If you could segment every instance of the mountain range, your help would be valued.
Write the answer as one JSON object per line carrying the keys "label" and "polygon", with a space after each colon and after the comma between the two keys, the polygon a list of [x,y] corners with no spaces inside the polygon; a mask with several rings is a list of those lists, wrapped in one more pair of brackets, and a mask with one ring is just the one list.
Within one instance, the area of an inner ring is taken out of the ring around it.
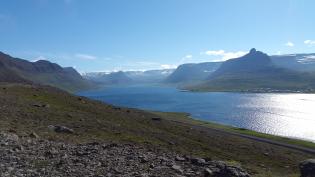
{"label": "mountain range", "polygon": [[111,85],[129,84],[133,83],[132,82],[132,79],[125,74],[124,72],[120,71],[116,72],[106,73],[97,73],[99,72],[91,73],[86,73],[82,76],[85,78],[89,80],[91,80],[95,82],[100,84]]}
{"label": "mountain range", "polygon": [[93,88],[97,84],[101,85],[128,84],[150,84],[154,83],[167,84],[171,84],[186,89],[200,91],[241,91],[282,92],[314,92],[315,86],[315,54],[304,54],[276,55],[270,56],[253,48],[249,53],[244,56],[222,62],[209,62],[193,64],[183,64],[174,69],[151,70],[145,71],[122,71],[109,73],[103,72],[96,72],[86,73],[81,76],[74,68],[68,67],[62,67],[57,64],[44,60],[40,60],[35,62],[31,62],[23,59],[15,58],[0,52],[0,82],[31,83],[54,86],[71,92],[81,90]]}
{"label": "mountain range", "polygon": [[177,69],[164,80],[164,83],[175,84],[181,84],[194,83],[205,80],[208,76],[219,68],[222,62],[203,62],[205,63],[201,63],[193,64],[195,63],[184,64],[177,67]]}
{"label": "mountain range", "polygon": [[147,84],[160,83],[172,73],[173,73],[174,69],[163,69],[159,70],[138,71],[129,71],[109,72],[96,72],[84,73],[83,76],[84,78],[103,84],[113,85],[122,84],[142,84],[146,83]]}
{"label": "mountain range", "polygon": [[33,83],[37,84],[48,85],[60,88],[71,92],[83,89],[87,89],[92,87],[94,85],[89,81],[84,79],[74,68],[70,67],[62,67],[55,63],[50,62],[45,60],[39,60],[35,62],[31,62],[23,59],[15,58],[1,52],[0,53],[0,82],[17,83]]}
{"label": "mountain range", "polygon": [[281,67],[294,70],[296,71],[307,72],[314,72],[315,70],[315,53],[310,53],[312,54],[296,54],[280,55],[276,55],[270,56],[271,59],[274,64],[280,67]]}

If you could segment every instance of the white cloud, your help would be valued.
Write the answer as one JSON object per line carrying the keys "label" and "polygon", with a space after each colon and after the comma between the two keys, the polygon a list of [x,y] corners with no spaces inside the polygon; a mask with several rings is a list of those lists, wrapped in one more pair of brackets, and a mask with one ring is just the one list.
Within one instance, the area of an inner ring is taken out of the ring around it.
{"label": "white cloud", "polygon": [[176,65],[163,64],[159,66],[161,67],[159,68],[166,69],[173,69],[177,67]]}
{"label": "white cloud", "polygon": [[31,60],[31,62],[35,62],[41,60],[50,60],[43,56],[39,56],[37,57],[33,60]]}
{"label": "white cloud", "polygon": [[192,55],[186,55],[185,58],[192,58]]}
{"label": "white cloud", "polygon": [[249,52],[240,51],[234,52],[227,52],[223,50],[209,50],[211,51],[201,52],[201,54],[205,54],[211,56],[218,56],[222,58],[218,58],[217,61],[224,61],[229,59],[236,58],[243,56]]}
{"label": "white cloud", "polygon": [[225,51],[223,50],[218,50],[216,51],[206,51],[205,54],[208,55],[212,55],[217,56],[224,55]]}
{"label": "white cloud", "polygon": [[189,62],[190,61],[191,61],[193,56],[190,54],[187,55],[181,58],[180,63],[180,64]]}
{"label": "white cloud", "polygon": [[155,69],[170,69],[178,67],[176,65],[168,64],[161,64],[157,62],[150,62],[146,61],[142,61],[140,62],[136,62],[138,67],[141,66],[141,67],[145,67],[146,68],[142,70]]}
{"label": "white cloud", "polygon": [[315,45],[315,40],[305,40],[304,43],[305,44],[309,46],[311,46]]}
{"label": "white cloud", "polygon": [[92,55],[84,54],[77,53],[79,54],[75,54],[75,57],[79,59],[86,60],[93,60],[97,59],[97,57]]}
{"label": "white cloud", "polygon": [[156,62],[154,62],[144,61],[140,61],[135,63],[138,65],[145,66],[155,66],[160,64]]}
{"label": "white cloud", "polygon": [[294,47],[294,43],[290,41],[289,40],[286,44],[285,42],[285,46],[292,47]]}

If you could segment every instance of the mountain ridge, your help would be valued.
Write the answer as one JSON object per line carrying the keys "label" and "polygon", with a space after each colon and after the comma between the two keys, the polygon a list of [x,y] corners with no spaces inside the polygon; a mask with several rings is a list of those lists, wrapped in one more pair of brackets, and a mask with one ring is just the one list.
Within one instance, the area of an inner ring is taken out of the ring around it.
{"label": "mountain ridge", "polygon": [[30,83],[48,85],[57,87],[71,92],[74,91],[91,88],[93,84],[89,82],[82,78],[82,77],[74,68],[70,67],[66,67],[64,68],[57,64],[46,60],[39,60],[35,62],[31,62],[24,59],[16,58],[2,52],[0,52],[0,69],[1,67],[0,76],[0,82]]}

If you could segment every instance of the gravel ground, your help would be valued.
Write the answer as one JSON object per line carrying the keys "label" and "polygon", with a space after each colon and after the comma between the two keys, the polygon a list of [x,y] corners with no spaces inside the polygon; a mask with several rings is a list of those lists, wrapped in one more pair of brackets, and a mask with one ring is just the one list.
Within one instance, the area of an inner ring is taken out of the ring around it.
{"label": "gravel ground", "polygon": [[137,176],[141,177],[150,176],[202,176],[227,177],[232,176],[247,177],[249,176],[245,171],[238,167],[230,165],[220,161],[208,161],[205,159],[195,157],[191,157],[180,154],[169,152],[159,149],[153,149],[133,144],[124,144],[102,143],[97,142],[85,144],[69,144],[61,142],[55,142],[41,139],[35,134],[25,137],[19,137],[13,133],[0,133],[0,172],[2,177],[9,176],[30,176],[34,177],[41,176],[91,176],[95,177],[110,176]]}

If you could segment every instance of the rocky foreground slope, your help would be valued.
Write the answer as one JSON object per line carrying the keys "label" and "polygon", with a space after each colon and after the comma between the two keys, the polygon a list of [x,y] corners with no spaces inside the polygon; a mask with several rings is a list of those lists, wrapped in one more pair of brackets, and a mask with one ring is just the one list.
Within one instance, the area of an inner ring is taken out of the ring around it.
{"label": "rocky foreground slope", "polygon": [[245,171],[238,167],[230,165],[220,161],[210,161],[200,158],[185,156],[163,150],[148,148],[133,144],[100,143],[96,142],[84,144],[70,144],[37,139],[36,135],[31,134],[31,137],[19,137],[15,134],[11,133],[0,133],[0,162],[1,160],[0,170],[1,176],[70,176],[87,176],[100,177],[104,176],[108,177],[113,176],[137,176],[141,177],[152,176],[216,176],[250,177]]}

